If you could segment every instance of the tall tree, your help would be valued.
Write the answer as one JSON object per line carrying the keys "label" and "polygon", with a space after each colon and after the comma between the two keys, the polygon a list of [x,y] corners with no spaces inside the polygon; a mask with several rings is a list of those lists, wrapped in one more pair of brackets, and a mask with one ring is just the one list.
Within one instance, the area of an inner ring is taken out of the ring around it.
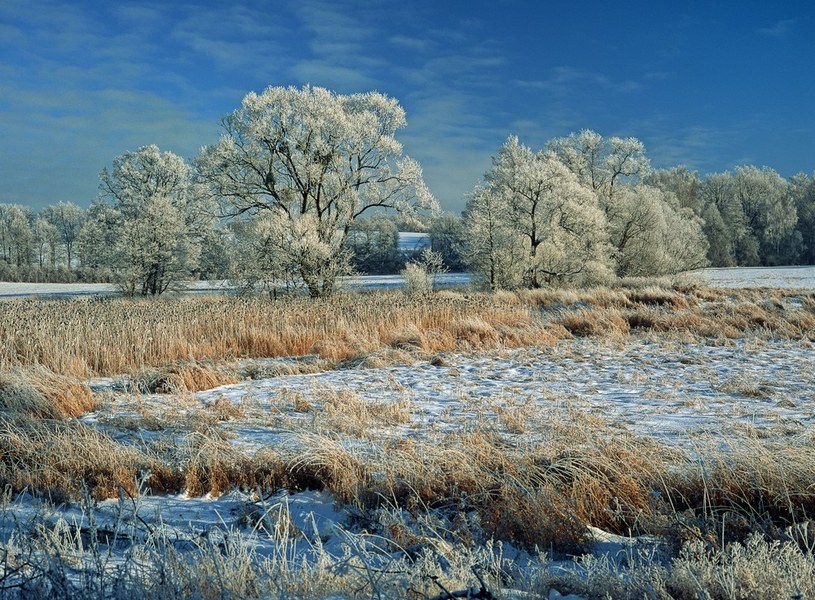
{"label": "tall tree", "polygon": [[[568,169],[577,176],[578,180],[593,190],[606,217],[616,265],[616,274],[620,276],[649,276],[675,272],[704,265],[707,247],[701,229],[702,221],[690,210],[683,210],[685,203],[690,204],[689,192],[678,185],[682,179],[691,179],[690,175],[680,171],[652,176],[650,181],[659,187],[645,184],[652,172],[643,143],[635,138],[603,137],[591,130],[550,141],[548,146]],[[672,236],[680,231],[689,238],[686,246],[674,243]],[[662,189],[673,186],[678,189]]]}
{"label": "tall tree", "polygon": [[752,166],[742,166],[731,172],[710,175],[700,183],[699,194],[706,220],[705,228],[710,244],[710,259],[717,266],[773,264],[795,262],[803,245],[800,233],[795,230],[798,219],[796,201],[788,183],[772,169]]}
{"label": "tall tree", "polygon": [[34,219],[32,227],[33,243],[39,269],[42,270],[50,269],[52,272],[56,267],[57,248],[60,238],[58,228],[51,223],[42,216],[39,216]]}
{"label": "tall tree", "polygon": [[[609,252],[605,218],[591,189],[581,184],[573,173],[562,164],[552,152],[535,152],[520,143],[517,137],[511,136],[493,160],[492,168],[485,174],[483,190],[477,193],[491,195],[499,207],[499,218],[505,221],[503,225],[511,234],[506,241],[523,249],[525,258],[516,265],[522,269],[521,280],[523,286],[536,288],[548,285],[581,283],[602,280],[611,275],[608,258]],[[468,212],[473,216],[476,205]]]}
{"label": "tall tree", "polygon": [[624,138],[616,137],[604,138],[599,134],[589,129],[561,138],[557,138],[549,142],[548,149],[554,152],[563,164],[577,176],[579,181],[594,190],[607,213],[613,206],[613,197],[623,183],[636,183],[650,171],[650,162],[645,155],[644,144],[634,137]]}
{"label": "tall tree", "polygon": [[722,267],[736,266],[738,264],[756,264],[758,260],[758,244],[751,229],[747,225],[744,213],[736,193],[735,180],[730,172],[708,175],[700,182],[699,191],[700,200],[703,206],[704,230],[709,243],[708,257],[713,266]]}
{"label": "tall tree", "polygon": [[458,272],[464,270],[465,266],[463,259],[465,236],[464,224],[461,217],[449,213],[445,213],[431,219],[429,234],[432,251],[440,254],[445,266],[449,271]]}
{"label": "tall tree", "polygon": [[686,166],[679,166],[668,169],[652,170],[642,179],[644,183],[665,192],[671,193],[675,196],[678,208],[688,208],[694,211],[697,215],[701,216],[703,207],[698,194],[699,180],[698,172],[690,171]]}
{"label": "tall tree", "polygon": [[762,264],[777,264],[786,251],[784,247],[785,243],[796,243],[788,237],[794,233],[798,217],[794,200],[789,193],[787,182],[774,170],[766,167],[760,169],[753,166],[745,166],[736,168],[734,174],[736,193],[744,214],[746,224],[759,244],[759,259]]}
{"label": "tall tree", "polygon": [[123,154],[114,160],[112,170],[104,169],[101,174],[99,206],[93,208],[83,239],[86,255],[108,269],[128,294],[160,295],[176,282],[190,277],[199,257],[201,240],[211,226],[213,215],[204,190],[193,182],[192,171],[182,158],[170,152],[162,152],[154,144]]}
{"label": "tall tree", "polygon": [[404,261],[399,252],[399,233],[392,220],[383,215],[377,215],[373,217],[357,219],[352,226],[347,242],[348,248],[352,254],[352,265],[356,271],[366,274],[396,274],[404,265]]}
{"label": "tall tree", "polygon": [[31,246],[33,239],[30,223],[31,219],[30,209],[21,205],[13,204],[0,204],[0,260],[13,267],[18,268],[29,265],[31,261]]}
{"label": "tall tree", "polygon": [[804,174],[798,174],[790,179],[790,194],[795,203],[798,216],[797,229],[801,236],[802,246],[800,257],[801,262],[811,265],[815,264],[815,174],[809,177]]}
{"label": "tall tree", "polygon": [[79,207],[70,202],[59,202],[58,204],[47,207],[42,212],[42,216],[55,227],[62,243],[68,270],[73,269],[74,255],[74,246],[80,230],[85,218],[85,211]]}
{"label": "tall tree", "polygon": [[260,214],[276,223],[287,238],[280,250],[289,256],[280,263],[292,265],[312,296],[331,294],[338,276],[348,267],[348,257],[343,252],[352,222],[373,207],[391,208],[401,213],[411,215],[422,209],[437,209],[437,204],[423,182],[421,169],[415,161],[405,156],[395,134],[406,125],[405,112],[395,100],[378,93],[339,95],[322,88],[306,86],[302,88],[270,87],[260,94],[250,93],[244,99],[240,107],[223,120],[224,133],[218,143],[203,150],[198,162],[199,172],[221,204],[225,215]]}
{"label": "tall tree", "polygon": [[619,274],[629,276],[649,276],[670,274],[706,266],[708,245],[702,227],[702,221],[690,208],[678,208],[674,195],[644,184],[622,187],[615,200],[616,206],[609,224],[613,244],[617,250],[616,255]]}
{"label": "tall tree", "polygon": [[501,289],[521,288],[526,254],[515,233],[508,223],[506,208],[502,197],[494,194],[484,186],[478,185],[470,195],[463,215],[465,235],[465,242],[463,250],[465,264],[476,282],[493,291]]}

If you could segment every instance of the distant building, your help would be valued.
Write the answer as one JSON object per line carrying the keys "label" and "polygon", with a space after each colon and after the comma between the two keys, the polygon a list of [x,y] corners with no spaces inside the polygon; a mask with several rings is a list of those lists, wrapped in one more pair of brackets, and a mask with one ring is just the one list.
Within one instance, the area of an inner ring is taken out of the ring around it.
{"label": "distant building", "polygon": [[429,233],[407,232],[398,232],[398,248],[399,252],[402,256],[409,257],[419,254],[425,249],[431,248],[431,243]]}

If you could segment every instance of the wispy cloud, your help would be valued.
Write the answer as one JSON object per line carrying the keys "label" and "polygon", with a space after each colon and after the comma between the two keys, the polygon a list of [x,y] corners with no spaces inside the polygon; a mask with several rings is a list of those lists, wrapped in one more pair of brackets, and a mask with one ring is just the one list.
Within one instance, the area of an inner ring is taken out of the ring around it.
{"label": "wispy cloud", "polygon": [[756,31],[761,35],[775,37],[783,37],[792,31],[798,21],[797,17],[792,19],[788,19],[780,20],[768,27],[760,28]]}
{"label": "wispy cloud", "polygon": [[207,58],[213,61],[215,67],[225,72],[241,72],[254,73],[268,71],[268,65],[286,55],[285,45],[280,41],[285,31],[282,25],[273,19],[258,18],[258,12],[253,7],[238,5],[224,5],[210,8],[199,8],[187,14],[173,26],[171,35],[185,50],[185,59],[189,62],[196,62]]}
{"label": "wispy cloud", "polygon": [[390,36],[388,40],[392,45],[398,48],[407,50],[412,52],[425,54],[432,51],[436,46],[436,42],[428,37],[424,36],[420,37],[416,36],[409,36],[400,34]]}
{"label": "wispy cloud", "polygon": [[331,89],[340,92],[348,93],[362,91],[367,91],[378,88],[376,78],[368,74],[363,70],[357,67],[344,66],[332,60],[322,59],[314,59],[312,60],[302,60],[291,66],[291,72],[296,79],[302,82]]}
{"label": "wispy cloud", "polygon": [[[176,103],[149,92],[106,89],[90,92],[76,91],[64,92],[56,99],[49,91],[23,90],[9,91],[6,96],[13,105],[28,105],[28,118],[24,123],[15,119],[16,112],[0,112],[0,127],[10,138],[6,143],[13,143],[14,152],[2,147],[3,159],[0,163],[0,179],[5,183],[0,190],[0,202],[18,202],[38,207],[64,199],[85,205],[96,196],[99,171],[119,154],[152,143],[185,156],[194,157],[201,145],[214,141],[218,137],[217,121],[192,114]],[[48,157],[44,157],[43,148],[48,148]]]}
{"label": "wispy cloud", "polygon": [[552,69],[551,74],[548,78],[535,80],[515,80],[513,83],[520,87],[539,89],[549,93],[564,96],[582,92],[589,88],[601,89],[607,91],[621,93],[629,93],[638,91],[642,89],[642,84],[630,79],[618,81],[606,75],[577,67],[569,66],[559,66]]}

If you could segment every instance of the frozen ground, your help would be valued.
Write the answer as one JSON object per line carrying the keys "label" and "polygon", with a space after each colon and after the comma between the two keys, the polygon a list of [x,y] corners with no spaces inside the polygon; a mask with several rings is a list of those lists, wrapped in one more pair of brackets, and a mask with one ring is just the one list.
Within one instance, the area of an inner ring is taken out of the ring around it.
{"label": "frozen ground", "polygon": [[[132,395],[122,391],[122,380],[107,379],[90,382],[101,402],[99,410],[81,419],[125,443],[139,444],[162,436],[182,445],[189,431],[184,420],[217,407],[234,406],[217,425],[230,443],[250,453],[265,446],[298,451],[313,436],[331,433],[340,443],[359,451],[376,452],[383,443],[401,438],[428,439],[453,431],[493,430],[511,443],[544,442],[553,435],[552,423],[573,424],[569,431],[574,436],[629,435],[692,451],[714,444],[722,447],[740,435],[800,444],[815,443],[815,347],[808,341],[742,340],[715,345],[634,336],[617,340],[573,339],[549,348],[524,348],[477,354],[448,353],[438,366],[422,360],[412,365],[377,368],[350,368],[308,375],[289,375],[243,382],[179,398],[166,395]],[[238,538],[260,556],[280,561],[329,555],[339,561],[350,552],[370,560],[391,561],[390,551],[355,525],[353,515],[322,492],[278,493],[262,498],[253,493],[236,491],[217,498],[179,496],[108,500],[90,508],[77,505],[49,509],[25,494],[0,509],[0,545],[16,532],[45,523],[84,532],[90,529],[120,532],[120,543],[111,554],[113,562],[126,560],[128,548],[160,533],[181,549],[198,547],[203,540]],[[815,267],[779,269],[706,270],[711,285],[815,288]],[[625,559],[634,544],[647,548],[654,540],[632,540],[595,530],[595,554]],[[377,407],[376,416],[363,420],[328,418],[337,406]],[[524,565],[536,559],[507,546],[502,553],[507,564]],[[276,529],[284,516],[291,521],[293,535],[282,542]],[[165,421],[167,428],[139,427],[139,421],[148,417]],[[541,568],[574,568],[570,563],[550,562]],[[74,286],[73,294],[99,293],[86,286]],[[7,294],[14,284],[0,284],[0,296]]]}
{"label": "frozen ground", "polygon": [[[119,289],[114,284],[90,283],[60,284],[56,283],[26,283],[0,282],[0,298],[47,297],[86,297],[119,295]],[[399,288],[404,285],[404,279],[399,275],[383,275],[379,276],[363,276],[340,278],[340,284],[348,289],[376,289]],[[218,293],[233,290],[228,281],[197,281],[186,283],[183,293]],[[435,281],[436,286],[456,286],[467,285],[471,278],[465,273],[446,273],[436,276]]]}
{"label": "frozen ground", "polygon": [[[815,372],[811,367],[815,353],[810,342],[768,341],[738,341],[722,347],[631,338],[615,342],[579,339],[562,342],[553,348],[505,350],[490,354],[445,354],[442,367],[423,362],[408,366],[339,370],[307,375],[287,375],[226,386],[196,394],[194,403],[176,409],[179,415],[226,400],[239,408],[242,415],[222,424],[234,444],[253,450],[270,445],[280,448],[296,442],[299,433],[314,432],[314,417],[333,403],[390,406],[398,418],[375,420],[349,432],[349,439],[424,438],[455,431],[489,427],[528,441],[546,437],[550,422],[590,416],[598,427],[587,436],[610,430],[654,439],[668,445],[691,448],[703,441],[733,433],[786,437],[807,435],[815,423]],[[160,414],[166,409],[166,395],[134,396],[113,392],[115,380],[101,380],[93,385],[97,392],[108,391],[108,400],[102,410],[82,417],[86,423],[98,425],[119,439],[144,432],[115,428],[122,415]],[[298,401],[309,408],[295,410]]]}
{"label": "frozen ground", "polygon": [[[169,434],[176,445],[185,443],[185,428],[151,431],[133,425],[141,418],[156,416],[179,424],[200,412],[228,403],[241,409],[219,424],[226,440],[250,453],[265,446],[296,452],[316,436],[328,434],[356,452],[379,452],[385,442],[403,438],[431,439],[451,431],[493,430],[513,445],[545,440],[553,435],[553,423],[571,425],[571,436],[631,435],[694,451],[713,445],[726,448],[727,440],[743,435],[812,444],[815,419],[815,372],[811,367],[815,353],[810,342],[742,340],[724,345],[705,345],[634,337],[613,341],[582,339],[564,341],[552,348],[503,350],[490,354],[447,353],[438,367],[423,360],[412,365],[377,368],[351,368],[315,374],[281,376],[230,385],[199,393],[179,403],[166,395],[130,395],[121,391],[122,381],[103,379],[92,382],[92,389],[105,401],[99,410],[81,419],[123,442],[136,444]],[[219,498],[147,497],[138,500],[139,521],[133,515],[137,505],[114,500],[100,503],[94,518],[109,527],[122,518],[134,528],[133,537],[145,536],[145,528],[164,528],[173,539],[190,541],[236,531],[263,557],[312,557],[317,549],[337,558],[350,551],[364,553],[368,560],[385,560],[377,540],[354,528],[352,516],[321,492],[282,493],[262,499],[251,494],[233,492]],[[641,549],[654,546],[654,540],[633,540],[595,530],[595,554],[623,561],[634,545]],[[298,536],[283,546],[258,524],[258,515],[283,514],[289,514]],[[324,417],[341,406],[356,406],[395,408],[377,413],[392,416],[366,419],[349,408],[350,419]],[[507,546],[501,551],[509,569],[536,559]],[[48,517],[75,521],[89,518],[75,507]],[[571,562],[549,562],[536,568],[570,569]],[[16,518],[23,519],[32,504],[22,502]]]}
{"label": "frozen ground", "polygon": [[[493,430],[512,444],[544,441],[553,435],[553,423],[577,425],[568,430],[573,436],[631,435],[694,451],[741,435],[811,443],[815,411],[815,373],[811,367],[815,352],[810,342],[752,340],[713,345],[632,337],[611,341],[576,338],[551,347],[504,350],[489,354],[448,353],[440,366],[423,360],[409,366],[351,368],[315,374],[279,376],[220,387],[181,399],[166,395],[133,395],[123,392],[121,379],[94,380],[91,387],[103,402],[99,410],[81,419],[125,443],[140,444],[154,437],[172,437],[173,443],[184,444],[187,428],[171,426],[226,402],[241,409],[218,424],[226,440],[250,453],[265,446],[297,451],[317,435],[327,434],[353,450],[378,452],[384,442],[406,438],[431,439],[452,431]],[[277,493],[261,498],[255,493],[234,491],[220,497],[163,496],[103,501],[90,510],[74,505],[57,510],[40,508],[34,500],[23,496],[0,513],[0,532],[29,521],[82,531],[117,532],[122,550],[113,552],[113,567],[132,543],[162,535],[177,548],[200,548],[201,541],[239,537],[258,557],[275,561],[312,560],[347,560],[348,553],[382,565],[398,558],[380,539],[359,529],[352,514],[323,492]],[[657,543],[651,539],[630,539],[595,530],[595,554],[625,561],[634,546],[646,554]],[[363,419],[352,407],[346,420],[325,421],[322,415],[353,405],[398,407],[394,418]],[[529,568],[529,561],[540,560],[506,545],[500,550],[506,568]],[[167,418],[168,429],[139,428],[139,418]],[[535,568],[559,570],[576,568],[571,562],[550,561]],[[279,520],[284,519],[292,536],[280,540]],[[524,597],[507,591],[506,598]]]}

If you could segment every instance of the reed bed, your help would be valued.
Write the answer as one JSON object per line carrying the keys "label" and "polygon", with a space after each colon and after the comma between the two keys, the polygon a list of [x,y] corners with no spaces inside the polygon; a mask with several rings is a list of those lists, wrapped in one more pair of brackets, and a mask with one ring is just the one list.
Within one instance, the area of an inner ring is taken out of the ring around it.
{"label": "reed bed", "polygon": [[809,340],[815,337],[815,294],[794,291],[718,290],[703,288],[601,288],[585,290],[539,290],[489,294],[446,292],[422,298],[410,298],[400,293],[341,294],[329,299],[288,298],[277,300],[223,296],[170,298],[155,300],[104,299],[100,300],[4,300],[0,314],[0,371],[40,365],[57,374],[76,377],[109,376],[186,363],[189,371],[175,373],[175,383],[184,383],[189,390],[203,387],[195,379],[225,379],[189,366],[205,362],[223,363],[239,358],[317,355],[333,363],[358,359],[388,348],[429,353],[459,349],[477,350],[505,346],[549,345],[571,336],[623,336],[641,330],[727,339],[751,334]]}
{"label": "reed bed", "polygon": [[[316,354],[338,361],[361,356],[385,347],[415,347],[430,352],[455,347],[460,338],[481,343],[498,343],[501,339],[522,336],[529,343],[537,339],[541,328],[527,307],[496,305],[478,297],[434,298],[415,301],[398,294],[340,295],[324,301],[293,297],[273,302],[265,298],[212,297],[202,298],[185,297],[156,300],[20,300],[3,302],[0,314],[0,371],[27,365],[42,365],[55,372],[82,377],[121,374],[182,361],[226,361],[241,357],[272,357]],[[479,319],[494,329],[486,337],[473,332],[473,319]]]}
{"label": "reed bed", "polygon": [[[551,436],[545,441],[527,441],[489,423],[466,432],[443,433],[426,440],[369,438],[364,445],[349,445],[343,431],[329,431],[320,425],[300,433],[295,448],[266,447],[251,451],[229,444],[214,421],[201,427],[191,420],[182,439],[177,428],[172,436],[134,445],[122,442],[81,423],[6,414],[0,418],[0,489],[44,496],[56,502],[76,501],[86,492],[96,498],[116,498],[122,494],[161,493],[217,496],[235,488],[247,490],[327,490],[341,504],[355,506],[360,518],[389,507],[417,515],[437,511],[451,520],[451,533],[457,540],[494,538],[528,549],[578,553],[590,547],[590,526],[625,535],[656,535],[678,549],[686,542],[702,542],[717,550],[732,542],[743,542],[753,534],[815,548],[815,489],[815,461],[807,442],[780,442],[733,435],[725,441],[711,438],[707,447],[692,454],[624,434],[596,422],[590,415],[572,422],[550,421]],[[352,403],[340,418],[341,406],[334,406],[326,421],[348,423],[362,410]],[[375,412],[373,417],[388,422],[394,417]],[[789,531],[794,527],[806,535],[797,537]]]}

